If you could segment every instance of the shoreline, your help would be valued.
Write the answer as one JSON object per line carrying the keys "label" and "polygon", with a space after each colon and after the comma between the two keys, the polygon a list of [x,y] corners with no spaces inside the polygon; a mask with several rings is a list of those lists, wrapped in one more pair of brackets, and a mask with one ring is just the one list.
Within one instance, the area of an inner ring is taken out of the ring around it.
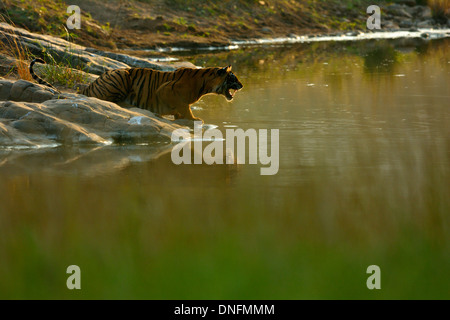
{"label": "shoreline", "polygon": [[432,29],[428,28],[426,29],[383,30],[365,32],[359,31],[355,31],[332,33],[301,35],[292,35],[288,37],[260,38],[244,40],[230,40],[228,44],[201,44],[193,42],[184,46],[178,46],[154,47],[146,49],[118,49],[118,51],[128,52],[132,53],[137,52],[161,54],[167,54],[168,56],[153,59],[157,60],[161,62],[166,61],[174,61],[170,54],[178,52],[201,51],[227,51],[236,50],[243,47],[267,45],[278,45],[297,44],[317,42],[334,42],[376,40],[413,39],[420,38],[426,40],[433,40],[446,38],[450,38],[450,28],[440,29]]}

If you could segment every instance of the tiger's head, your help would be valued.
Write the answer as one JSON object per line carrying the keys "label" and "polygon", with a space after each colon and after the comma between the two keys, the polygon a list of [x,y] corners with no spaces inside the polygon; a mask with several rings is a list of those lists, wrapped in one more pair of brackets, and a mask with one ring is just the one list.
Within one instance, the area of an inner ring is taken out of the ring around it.
{"label": "tiger's head", "polygon": [[236,91],[237,91],[243,88],[242,84],[234,74],[231,70],[231,65],[217,70],[217,75],[221,81],[215,91],[216,93],[224,95],[228,101],[232,100]]}

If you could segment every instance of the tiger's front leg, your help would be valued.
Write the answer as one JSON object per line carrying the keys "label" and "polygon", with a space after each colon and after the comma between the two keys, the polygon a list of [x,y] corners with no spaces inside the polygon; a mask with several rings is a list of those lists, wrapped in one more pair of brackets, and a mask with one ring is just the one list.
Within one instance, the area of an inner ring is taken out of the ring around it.
{"label": "tiger's front leg", "polygon": [[175,114],[175,119],[186,119],[196,121],[200,121],[204,124],[203,120],[193,115],[192,111],[188,105],[187,107],[179,108],[175,109],[178,111]]}
{"label": "tiger's front leg", "polygon": [[194,116],[190,107],[190,89],[186,84],[176,83],[176,81],[172,81],[163,84],[157,91],[154,98],[152,103],[154,110],[158,111],[162,114],[170,114],[174,115],[175,119],[186,119],[196,121],[203,121],[203,120]]}

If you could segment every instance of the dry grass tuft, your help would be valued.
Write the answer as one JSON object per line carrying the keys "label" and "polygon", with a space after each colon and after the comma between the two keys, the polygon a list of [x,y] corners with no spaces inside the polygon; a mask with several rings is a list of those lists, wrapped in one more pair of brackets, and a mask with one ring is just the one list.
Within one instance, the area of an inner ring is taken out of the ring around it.
{"label": "dry grass tuft", "polygon": [[450,14],[450,0],[428,0],[428,6],[431,8],[433,17],[436,21],[442,23],[446,23],[448,18]]}
{"label": "dry grass tuft", "polygon": [[[18,77],[21,79],[32,81],[32,78],[29,72],[29,61],[32,55],[26,47],[21,44],[20,40],[20,36],[16,34],[7,34],[3,32],[0,32],[0,52],[12,57],[15,59],[15,62],[11,69],[9,73],[17,73]],[[10,21],[6,21],[5,16],[0,16],[0,22],[6,22],[14,27],[14,23]]]}

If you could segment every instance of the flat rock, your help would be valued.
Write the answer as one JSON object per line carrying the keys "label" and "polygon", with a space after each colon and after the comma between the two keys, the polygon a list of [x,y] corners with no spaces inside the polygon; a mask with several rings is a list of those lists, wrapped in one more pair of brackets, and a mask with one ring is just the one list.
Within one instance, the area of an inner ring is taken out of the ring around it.
{"label": "flat rock", "polygon": [[169,66],[168,64],[150,60],[150,59],[141,58],[120,53],[116,53],[98,50],[93,48],[86,48],[85,51],[113,59],[114,60],[119,61],[126,64],[131,67],[146,68],[150,68],[155,70],[164,71],[172,71],[178,68],[183,67],[188,67],[192,68],[196,66],[192,63],[186,62],[172,62]]}
{"label": "flat rock", "polygon": [[432,12],[430,8],[431,7],[425,6],[418,6],[417,15],[420,19],[432,19]]}
{"label": "flat rock", "polygon": [[[6,80],[0,80],[0,92],[8,96],[9,101],[0,101],[0,147],[25,147],[58,144],[70,145],[79,144],[96,144],[105,145],[117,142],[123,143],[164,142],[171,143],[171,134],[175,129],[183,127],[170,120],[158,117],[149,111],[136,108],[130,109],[123,108],[113,103],[86,96],[74,94],[53,94],[40,86],[27,81],[21,80],[12,83]],[[3,88],[9,88],[11,93],[5,94],[7,90]]]}

